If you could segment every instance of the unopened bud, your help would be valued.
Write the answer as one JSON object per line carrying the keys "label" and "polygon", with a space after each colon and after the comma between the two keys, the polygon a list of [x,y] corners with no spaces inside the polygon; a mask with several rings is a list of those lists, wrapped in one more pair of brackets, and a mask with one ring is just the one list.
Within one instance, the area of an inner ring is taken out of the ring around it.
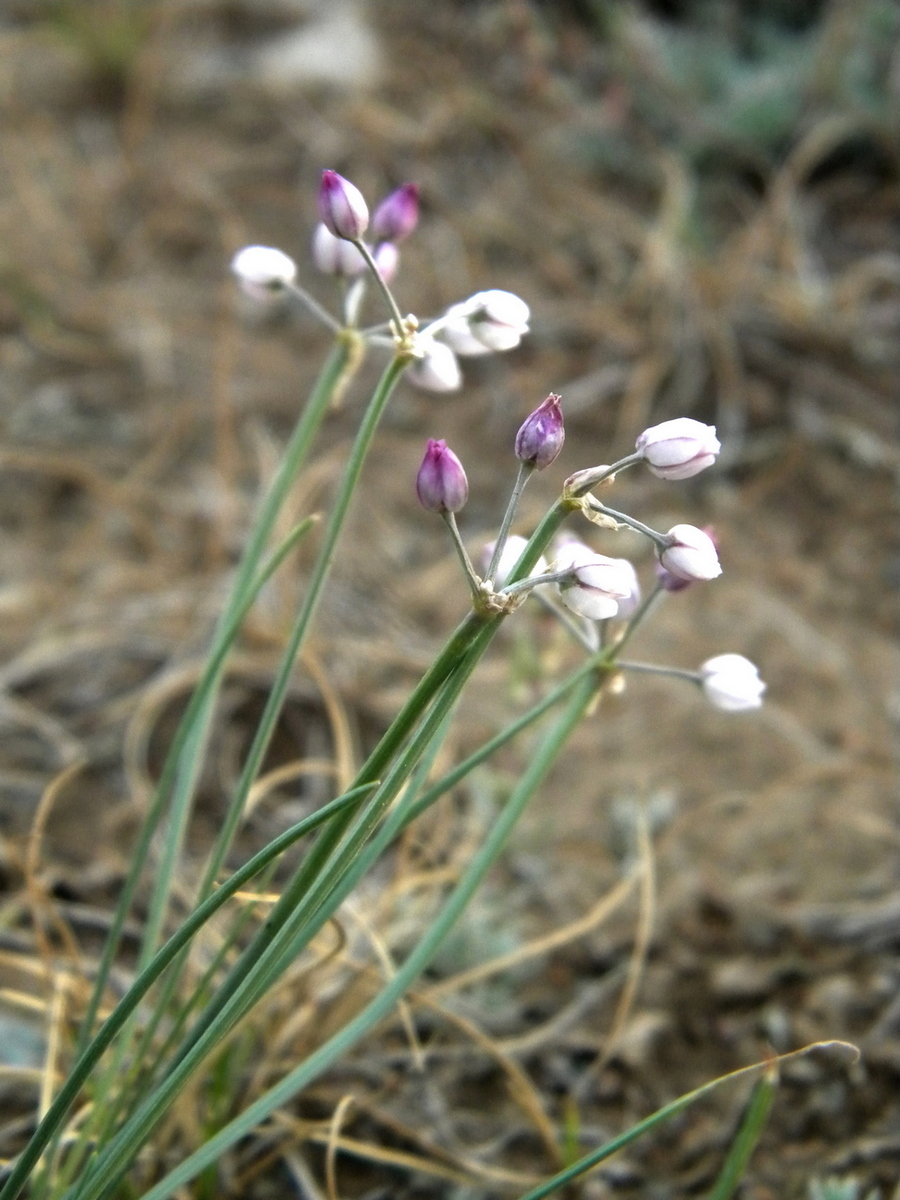
{"label": "unopened bud", "polygon": [[244,292],[257,300],[265,301],[294,282],[297,272],[296,264],[288,255],[276,248],[253,245],[242,248],[232,259],[231,269]]}
{"label": "unopened bud", "polygon": [[675,418],[650,428],[641,433],[636,442],[636,449],[645,458],[652,473],[665,480],[682,480],[697,474],[712,464],[721,448],[714,427],[690,418]]}
{"label": "unopened bud", "polygon": [[526,420],[519,429],[515,443],[515,455],[524,463],[529,463],[539,470],[551,464],[560,453],[565,439],[565,435],[559,395],[551,393]]}
{"label": "unopened bud", "polygon": [[351,183],[333,170],[323,170],[318,199],[319,214],[323,222],[336,237],[352,240],[359,240],[368,227],[369,217],[367,205],[360,191]]}
{"label": "unopened bud", "polygon": [[759,676],[757,667],[742,655],[727,653],[712,658],[703,663],[700,669],[703,690],[708,700],[716,707],[725,711],[745,711],[760,707],[766,686]]}
{"label": "unopened bud", "polygon": [[336,237],[324,223],[320,223],[314,231],[312,243],[312,257],[314,265],[322,273],[349,278],[358,276],[366,270],[366,263],[360,251],[352,244],[344,239]]}
{"label": "unopened bud", "polygon": [[371,235],[374,241],[397,242],[408,236],[416,227],[419,215],[418,184],[408,182],[388,195],[376,208],[372,216]]}
{"label": "unopened bud", "polygon": [[465,472],[459,459],[447,446],[444,440],[429,439],[425,455],[417,476],[416,488],[419,501],[427,511],[456,513],[463,508],[468,498],[468,484]]}
{"label": "unopened bud", "polygon": [[573,540],[565,542],[560,546],[554,566],[555,571],[572,571],[571,581],[559,584],[561,601],[571,610],[591,620],[603,620],[617,616],[620,602],[628,599],[632,591],[631,566],[627,563],[628,571],[623,569],[624,560],[616,560],[597,554],[581,542]]}
{"label": "unopened bud", "polygon": [[[697,580],[684,578],[674,574],[665,567],[660,561],[655,564],[655,572],[657,580],[662,588],[667,592],[674,593],[681,591],[691,586]],[[718,547],[713,526],[706,526],[702,531],[710,538],[717,551]]]}
{"label": "unopened bud", "polygon": [[667,571],[681,579],[690,582],[711,580],[723,573],[718,558],[715,544],[708,534],[697,528],[687,524],[678,524],[667,532],[668,545],[659,554],[659,561]]}

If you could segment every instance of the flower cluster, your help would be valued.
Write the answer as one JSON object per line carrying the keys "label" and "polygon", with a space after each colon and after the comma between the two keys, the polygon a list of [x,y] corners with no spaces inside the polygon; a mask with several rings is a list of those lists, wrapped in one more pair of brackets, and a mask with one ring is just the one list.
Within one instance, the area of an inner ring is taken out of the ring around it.
{"label": "flower cluster", "polygon": [[[639,622],[657,596],[719,577],[722,570],[712,533],[683,522],[660,534],[627,515],[609,509],[595,499],[582,499],[590,488],[614,479],[616,471],[643,461],[660,478],[674,480],[689,478],[712,464],[720,447],[713,427],[685,417],[646,429],[637,440],[636,453],[611,466],[589,469],[570,476],[562,499],[574,505],[580,496],[588,515],[600,513],[609,524],[630,526],[651,539],[657,555],[656,590],[644,602],[637,573],[630,560],[600,554],[576,537],[558,535],[550,564],[540,556],[526,577],[510,584],[511,573],[530,547],[525,538],[508,532],[529,469],[540,469],[552,463],[563,449],[564,431],[560,397],[552,392],[526,419],[515,438],[515,453],[520,463],[520,475],[497,540],[484,547],[480,560],[483,578],[475,576],[465,550],[458,546],[477,604],[487,596],[488,611],[512,611],[498,606],[496,589],[512,598],[532,593],[560,614],[557,602],[577,618],[574,628],[587,648],[597,653],[601,640],[590,627],[595,622]],[[754,665],[738,654],[723,654],[707,660],[697,672],[638,664],[619,664],[626,667],[675,674],[696,681],[711,704],[724,711],[744,711],[760,706],[765,688]],[[461,510],[468,497],[468,485],[462,463],[444,442],[431,439],[417,477],[417,493],[424,508],[447,516],[456,538],[458,534],[451,515]]]}
{"label": "flower cluster", "polygon": [[364,290],[363,280],[367,271],[373,272],[390,309],[391,323],[365,331],[366,340],[373,344],[401,345],[413,358],[407,369],[407,378],[420,389],[437,393],[456,391],[463,383],[459,359],[506,351],[516,347],[529,329],[530,309],[520,297],[501,289],[488,289],[454,305],[415,333],[418,322],[405,323],[389,289],[401,265],[398,245],[414,231],[419,219],[419,189],[417,183],[405,183],[386,196],[371,213],[362,192],[352,182],[331,169],[322,172],[317,201],[319,220],[311,239],[312,264],[321,273],[356,283],[345,294],[343,323],[334,318],[297,283],[297,266],[282,250],[261,246],[246,246],[233,257],[232,268],[243,291],[261,303],[288,291],[331,328],[356,327]]}
{"label": "flower cluster", "polygon": [[[722,573],[713,532],[680,522],[663,533],[608,507],[592,494],[597,487],[612,484],[618,471],[642,462],[661,481],[683,481],[712,466],[721,448],[714,427],[688,417],[666,420],[641,432],[633,453],[615,464],[578,471],[568,477],[561,501],[564,512],[579,509],[595,523],[613,528],[628,526],[650,539],[657,557],[655,591],[644,601],[635,567],[627,560],[598,553],[588,545],[571,537],[556,541],[549,563],[510,529],[521,492],[529,476],[550,466],[563,451],[565,435],[560,396],[552,392],[521,424],[513,444],[520,472],[497,538],[484,550],[479,578],[461,540],[455,519],[468,500],[468,481],[461,461],[442,439],[430,439],[416,479],[417,496],[424,509],[441,515],[451,532],[477,606],[488,612],[510,612],[530,592],[548,604],[577,632],[583,628],[585,645],[596,651],[601,635],[588,627],[594,622],[640,622],[655,597],[715,579]],[[362,332],[368,342],[392,345],[408,358],[406,377],[419,388],[437,393],[455,391],[462,383],[461,359],[513,350],[529,330],[530,309],[523,299],[503,289],[482,290],[420,327],[416,318],[402,318],[389,287],[399,267],[398,244],[415,230],[419,217],[418,185],[408,182],[390,193],[371,212],[359,188],[333,170],[323,171],[318,197],[319,223],[312,237],[312,262],[323,274],[360,280],[346,291],[344,325],[355,327],[364,292],[363,273],[372,271],[391,312],[391,323]],[[289,256],[272,247],[249,246],[236,253],[231,266],[244,292],[262,302],[289,291],[337,331],[342,326],[297,284],[297,266]],[[754,667],[742,656],[725,654],[709,659],[693,677],[713,705],[730,712],[759,706],[765,688]],[[535,563],[524,579],[511,578],[524,553]]]}
{"label": "flower cluster", "polygon": [[358,188],[333,170],[323,171],[318,200],[320,223],[313,233],[312,256],[314,264],[321,273],[350,278],[364,274],[367,268],[366,260],[356,245],[368,230],[373,238],[372,256],[381,277],[386,283],[391,282],[399,268],[399,252],[396,244],[411,234],[417,225],[419,214],[419,188],[415,183],[406,183],[383,199],[370,218],[367,203]]}

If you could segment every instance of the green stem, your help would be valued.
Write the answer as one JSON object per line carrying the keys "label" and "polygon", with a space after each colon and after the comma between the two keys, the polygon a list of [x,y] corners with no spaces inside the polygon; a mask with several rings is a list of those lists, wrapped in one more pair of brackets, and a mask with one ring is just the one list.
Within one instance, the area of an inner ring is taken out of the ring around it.
{"label": "green stem", "polygon": [[383,278],[367,245],[361,240],[357,239],[352,243],[358,249],[365,261],[370,272],[374,278],[391,314],[393,322],[396,327],[394,335],[398,338],[402,337],[404,332],[404,322],[393,294]]}
{"label": "green stem", "polygon": [[496,574],[508,537],[511,526],[523,491],[534,470],[534,465],[526,462],[520,462],[516,480],[499,530],[490,562],[485,578],[493,585]]}
{"label": "green stem", "polygon": [[461,538],[454,513],[448,511],[441,514],[450,533],[458,557],[465,573],[473,597],[477,598],[479,594],[480,581],[474,569],[470,558]]}

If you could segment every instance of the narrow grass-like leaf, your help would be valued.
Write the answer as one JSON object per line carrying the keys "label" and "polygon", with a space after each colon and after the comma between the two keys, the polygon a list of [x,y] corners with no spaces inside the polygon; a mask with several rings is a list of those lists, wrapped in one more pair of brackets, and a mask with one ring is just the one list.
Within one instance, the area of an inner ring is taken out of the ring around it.
{"label": "narrow grass-like leaf", "polygon": [[835,1040],[814,1043],[770,1060],[753,1064],[714,1079],[662,1107],[621,1134],[522,1196],[519,1200],[540,1200],[558,1191],[634,1141],[726,1083],[763,1070],[770,1070],[774,1065],[809,1053],[819,1049],[838,1049],[851,1051],[855,1057],[859,1056],[858,1048],[850,1043]]}
{"label": "narrow grass-like leaf", "polygon": [[[431,960],[497,858],[521,814],[593,698],[598,682],[589,676],[573,691],[568,705],[544,739],[487,836],[439,914],[392,979],[366,1007],[339,1032],[145,1194],[142,1200],[163,1200],[217,1160],[222,1153],[256,1127],[351,1048],[394,1007],[400,997]],[[101,1167],[82,1200],[94,1200],[116,1181],[117,1175]]]}
{"label": "narrow grass-like leaf", "polygon": [[773,1065],[756,1083],[739,1128],[722,1169],[707,1200],[730,1200],[742,1179],[751,1155],[766,1123],[777,1090],[778,1074]]}
{"label": "narrow grass-like leaf", "polygon": [[30,1171],[65,1117],[94,1067],[126,1023],[150,988],[208,920],[256,875],[302,837],[311,832],[342,809],[356,803],[360,796],[378,785],[366,784],[342,795],[293,826],[271,842],[254,856],[194,911],[135,980],[73,1067],[63,1086],[0,1190],[0,1200],[11,1200],[24,1184]]}
{"label": "narrow grass-like leaf", "polygon": [[82,1052],[91,1035],[121,937],[122,930],[148,856],[153,837],[165,811],[178,766],[193,728],[209,719],[221,670],[240,623],[235,617],[249,608],[247,592],[253,595],[253,578],[278,514],[329,405],[330,400],[355,354],[356,338],[341,338],[333,347],[295,429],[252,531],[232,588],[231,596],[216,631],[205,672],[179,725],[136,844],[100,960],[94,985],[80,1030],[75,1052]]}

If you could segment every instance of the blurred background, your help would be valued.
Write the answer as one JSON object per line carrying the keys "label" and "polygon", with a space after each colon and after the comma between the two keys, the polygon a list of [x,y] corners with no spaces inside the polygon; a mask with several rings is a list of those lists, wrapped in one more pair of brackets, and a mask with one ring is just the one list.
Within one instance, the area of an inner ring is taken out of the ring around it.
{"label": "blurred background", "polygon": [[[413,482],[426,437],[444,437],[466,463],[472,496],[460,526],[474,554],[494,533],[516,470],[511,445],[520,422],[550,390],[562,393],[568,438],[562,458],[528,489],[518,531],[529,532],[569,472],[626,454],[645,425],[684,414],[715,424],[726,448],[716,469],[676,486],[635,471],[621,480],[614,504],[663,530],[679,520],[716,527],[724,576],[669,598],[634,655],[693,669],[711,655],[735,650],[756,661],[769,687],[766,707],[744,717],[718,713],[674,680],[634,677],[587,721],[435,970],[415,1023],[429,1069],[396,1023],[290,1109],[291,1145],[253,1169],[237,1156],[219,1195],[318,1195],[324,1123],[351,1091],[337,1162],[342,1196],[515,1195],[554,1166],[553,1136],[574,1156],[711,1076],[820,1038],[851,1038],[863,1051],[854,1067],[821,1055],[790,1064],[744,1197],[809,1197],[812,1180],[841,1176],[847,1197],[894,1197],[900,1159],[900,825],[894,769],[899,708],[897,486],[900,464],[900,7],[892,0],[434,0],[6,0],[0,15],[0,977],[0,1157],[11,1157],[27,1131],[46,1045],[45,1021],[2,996],[25,991],[44,1002],[63,925],[88,956],[105,928],[150,781],[182,710],[250,518],[328,344],[310,319],[244,304],[227,272],[231,254],[248,241],[278,246],[298,259],[302,283],[333,308],[334,286],[307,262],[321,168],[336,168],[374,201],[407,179],[421,184],[422,217],[394,287],[402,309],[426,317],[484,287],[508,288],[532,305],[532,334],[512,353],[466,362],[463,391],[435,397],[402,383],[378,440],[326,602],[268,766],[337,754],[340,730],[360,754],[376,737],[466,607],[466,590],[440,525],[415,505]],[[401,956],[508,790],[528,738],[412,834],[359,900],[388,950]],[[237,769],[311,559],[305,548],[256,606],[226,688],[188,852],[199,859]],[[587,1196],[683,1197],[710,1187],[747,1093],[730,1088],[629,1149],[581,1185]],[[575,659],[560,630],[527,607],[508,627],[465,701],[447,756],[473,748]],[[374,351],[326,428],[292,506],[300,514],[325,505],[380,361]],[[245,848],[255,847],[332,793],[329,777],[309,774],[267,795],[247,824]],[[646,583],[653,565],[640,540],[573,527],[602,551],[633,556]],[[360,1001],[332,981],[311,997],[323,1027]],[[47,808],[38,841],[30,830],[48,784],[73,763],[82,765]],[[460,973],[506,953],[513,966],[467,982]],[[356,957],[378,963],[364,937]]]}

